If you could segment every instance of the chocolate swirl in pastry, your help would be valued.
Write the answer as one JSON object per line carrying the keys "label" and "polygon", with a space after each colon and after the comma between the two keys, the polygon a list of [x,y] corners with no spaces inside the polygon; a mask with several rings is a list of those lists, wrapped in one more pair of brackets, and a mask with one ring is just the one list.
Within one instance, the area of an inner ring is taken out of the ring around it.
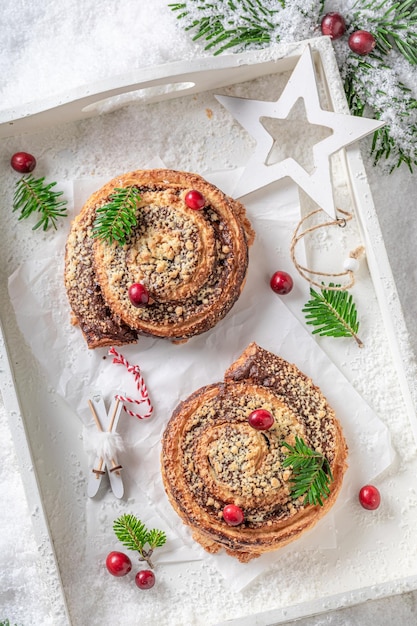
{"label": "chocolate swirl in pastry", "polygon": [[[340,490],[346,467],[347,448],[340,425],[322,393],[311,380],[293,365],[252,343],[226,372],[224,382],[202,387],[180,404],[174,412],[163,435],[161,461],[163,483],[170,502],[185,524],[189,525],[195,538],[208,552],[215,553],[224,548],[228,554],[243,562],[288,544],[314,525],[333,505]],[[329,496],[323,500],[323,505],[305,505],[303,496],[295,499],[291,496],[292,478],[291,469],[282,467],[287,451],[282,442],[294,444],[296,436],[301,437],[308,446],[326,457],[333,475]],[[251,412],[262,407],[274,416],[274,424],[269,430],[257,431],[247,422]],[[237,505],[244,512],[244,522],[236,526],[227,525],[221,513],[227,504]]]}
{"label": "chocolate swirl in pastry", "polygon": [[[78,321],[90,348],[134,342],[140,333],[180,341],[209,330],[226,315],[241,293],[248,265],[248,247],[253,241],[254,233],[245,215],[244,207],[196,174],[161,169],[136,171],[115,178],[91,196],[73,223],[66,248],[65,283],[74,318]],[[91,236],[98,208],[108,203],[113,190],[132,186],[139,190],[140,198],[137,205],[137,222],[125,244],[111,243]],[[129,297],[129,286],[136,283],[144,284],[150,296],[148,306],[134,307]],[[185,202],[185,197],[190,190],[198,191],[206,201],[202,210],[192,210]]]}

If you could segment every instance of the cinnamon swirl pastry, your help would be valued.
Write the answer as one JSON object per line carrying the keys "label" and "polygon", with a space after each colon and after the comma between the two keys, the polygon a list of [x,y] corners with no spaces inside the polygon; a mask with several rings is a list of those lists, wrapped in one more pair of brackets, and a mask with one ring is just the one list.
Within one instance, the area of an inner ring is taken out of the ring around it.
{"label": "cinnamon swirl pastry", "polygon": [[[180,341],[209,330],[227,314],[241,293],[248,265],[248,246],[253,242],[254,234],[242,205],[196,174],[162,169],[134,171],[115,178],[91,196],[73,222],[66,246],[65,271],[65,284],[75,323],[79,323],[89,348],[135,342],[140,333]],[[137,190],[135,223],[125,243],[109,242],[94,236],[97,211],[108,204],[115,190],[130,188]],[[129,288],[138,284],[146,293],[146,306],[139,306],[130,299]]]}
{"label": "cinnamon swirl pastry", "polygon": [[[210,385],[197,390],[177,407],[167,425],[162,442],[161,465],[164,486],[171,504],[184,523],[191,528],[194,539],[209,552],[216,553],[223,547],[228,554],[244,562],[288,544],[314,525],[333,505],[340,490],[346,467],[347,448],[340,425],[322,393],[296,366],[252,343],[226,372],[224,382]],[[322,504],[305,504],[305,496],[294,497],[292,490],[294,476],[292,468],[284,466],[288,451],[283,442],[293,445],[297,437],[325,458],[332,477],[328,495],[322,498]],[[260,409],[274,418],[266,430],[257,430],[249,416]],[[225,509],[232,505],[243,514],[243,522],[228,520]]]}

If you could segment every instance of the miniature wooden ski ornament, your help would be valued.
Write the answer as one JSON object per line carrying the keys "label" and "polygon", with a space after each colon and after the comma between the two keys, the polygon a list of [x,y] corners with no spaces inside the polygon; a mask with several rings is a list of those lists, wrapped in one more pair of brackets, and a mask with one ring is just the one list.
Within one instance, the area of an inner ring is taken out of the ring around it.
{"label": "miniature wooden ski ornament", "polygon": [[124,489],[121,472],[122,468],[117,459],[117,453],[123,450],[123,443],[120,436],[116,431],[121,412],[123,405],[121,401],[115,397],[112,402],[109,412],[107,412],[104,401],[101,395],[97,394],[91,399],[88,402],[97,429],[96,448],[97,452],[88,482],[87,493],[89,497],[94,497],[97,493],[99,489],[104,475],[108,473],[111,488],[114,494],[117,498],[121,498],[124,493]]}

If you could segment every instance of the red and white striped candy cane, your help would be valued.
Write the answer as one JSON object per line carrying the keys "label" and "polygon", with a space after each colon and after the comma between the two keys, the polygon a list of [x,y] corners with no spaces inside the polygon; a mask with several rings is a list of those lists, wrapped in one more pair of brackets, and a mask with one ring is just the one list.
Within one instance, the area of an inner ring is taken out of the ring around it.
{"label": "red and white striped candy cane", "polygon": [[[137,387],[141,395],[141,399],[134,399],[129,397],[125,397],[120,395],[116,395],[116,398],[123,402],[124,410],[130,415],[139,419],[146,419],[151,417],[153,413],[153,406],[151,403],[145,382],[141,374],[140,367],[137,365],[132,365],[126,360],[124,356],[117,352],[113,346],[109,350],[109,355],[113,355],[113,363],[117,364],[121,364],[125,366],[129,372],[133,374],[134,376]],[[139,404],[146,403],[148,407],[148,412],[143,415],[132,411],[125,406],[125,403],[141,405]]]}

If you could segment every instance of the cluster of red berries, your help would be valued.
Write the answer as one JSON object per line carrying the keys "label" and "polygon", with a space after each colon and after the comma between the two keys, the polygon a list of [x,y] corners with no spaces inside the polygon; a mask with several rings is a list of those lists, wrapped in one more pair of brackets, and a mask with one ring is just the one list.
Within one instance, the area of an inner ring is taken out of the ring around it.
{"label": "cluster of red berries", "polygon": [[[124,553],[116,551],[111,551],[106,558],[106,567],[110,574],[116,577],[121,577],[127,575],[132,569],[132,563],[129,557]],[[138,588],[145,590],[150,589],[155,585],[155,576],[152,570],[140,570],[135,577],[135,582]]]}
{"label": "cluster of red berries", "polygon": [[[346,25],[345,20],[342,15],[336,12],[329,12],[321,19],[321,31],[323,35],[327,35],[333,40],[338,39],[344,35],[346,31]],[[363,30],[357,30],[350,34],[348,40],[348,44],[351,50],[357,54],[361,55],[365,55],[371,52],[376,47],[376,41],[374,37],[370,32]]]}

